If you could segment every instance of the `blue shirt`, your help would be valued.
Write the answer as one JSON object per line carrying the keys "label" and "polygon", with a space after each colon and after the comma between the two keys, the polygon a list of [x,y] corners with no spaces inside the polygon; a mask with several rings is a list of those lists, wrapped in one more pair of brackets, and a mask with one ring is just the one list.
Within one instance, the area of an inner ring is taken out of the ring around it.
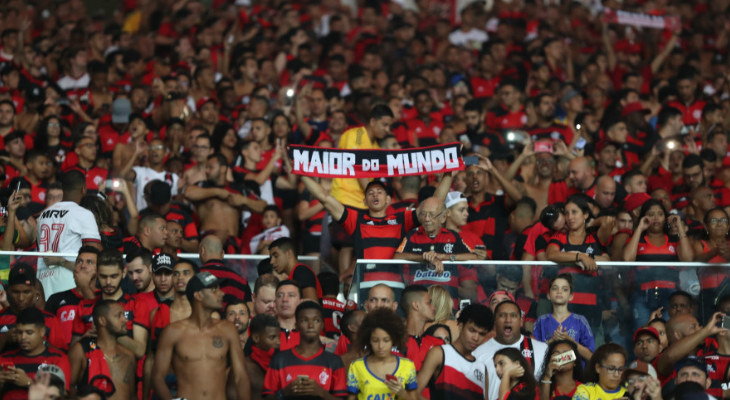
{"label": "blue shirt", "polygon": [[541,341],[546,342],[552,338],[555,331],[561,326],[567,331],[568,335],[578,343],[587,348],[592,352],[595,351],[595,341],[589,324],[586,318],[578,314],[573,313],[560,324],[551,314],[546,314],[539,317],[534,325],[533,334],[536,339]]}

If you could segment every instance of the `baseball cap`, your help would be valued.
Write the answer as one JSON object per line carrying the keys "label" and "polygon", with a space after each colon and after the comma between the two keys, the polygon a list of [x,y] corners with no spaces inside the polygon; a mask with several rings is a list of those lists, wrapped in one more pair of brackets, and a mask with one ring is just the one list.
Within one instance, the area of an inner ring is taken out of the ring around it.
{"label": "baseball cap", "polygon": [[625,105],[622,111],[622,117],[624,117],[631,113],[636,112],[648,113],[650,111],[649,110],[645,108],[641,102],[637,101],[636,102],[632,102]]}
{"label": "baseball cap", "polygon": [[624,209],[629,212],[631,212],[635,209],[642,206],[646,202],[652,198],[646,193],[633,193],[626,196],[624,200]]}
{"label": "baseball cap", "polygon": [[372,186],[381,186],[387,192],[388,188],[387,190],[386,184],[381,181],[377,179],[370,181],[367,185],[364,191],[366,194]]}
{"label": "baseball cap", "polygon": [[163,181],[159,180],[155,180],[149,183],[149,204],[159,206],[169,203],[171,199],[171,188],[169,184]]}
{"label": "baseball cap", "polygon": [[206,103],[211,102],[217,105],[218,104],[216,100],[214,98],[210,97],[202,97],[196,104],[196,110],[200,110]]}
{"label": "baseball cap", "polygon": [[636,360],[629,364],[625,371],[624,371],[622,380],[626,379],[630,373],[639,373],[650,376],[656,379],[657,375],[656,371],[652,365],[650,365],[643,361],[639,360]]}
{"label": "baseball cap", "polygon": [[197,274],[189,280],[186,290],[186,294],[191,294],[204,289],[216,286],[220,286],[222,280],[218,278],[210,272],[205,271]]}
{"label": "baseball cap", "polygon": [[651,327],[642,327],[638,329],[634,333],[633,337],[633,341],[636,342],[636,341],[641,334],[649,334],[653,336],[659,341],[660,341],[660,336],[658,332],[655,328]]}
{"label": "baseball cap", "polygon": [[4,144],[7,144],[6,145],[12,141],[12,140],[19,139],[23,140],[23,139],[26,134],[26,132],[21,130],[14,130],[4,137]]}
{"label": "baseball cap", "polygon": [[172,254],[166,253],[160,253],[153,257],[152,268],[152,272],[156,273],[162,270],[166,270],[171,271],[173,270],[173,266],[174,258]]}
{"label": "baseball cap", "polygon": [[452,191],[447,194],[445,202],[445,206],[447,209],[459,203],[468,201],[466,197],[462,192],[456,191]]}
{"label": "baseball cap", "polygon": [[694,356],[689,356],[680,360],[675,366],[675,372],[679,372],[682,368],[687,367],[694,367],[702,371],[707,375],[707,366],[705,362],[701,358]]}
{"label": "baseball cap", "polygon": [[65,375],[61,368],[55,365],[51,364],[41,364],[38,368],[38,372],[46,372],[52,376],[56,377],[62,382],[64,387],[66,386],[66,382]]}
{"label": "baseball cap", "polygon": [[32,286],[35,282],[36,278],[35,270],[27,264],[23,263],[18,263],[10,270],[8,278],[8,286],[19,284],[23,284]]}
{"label": "baseball cap", "polygon": [[130,100],[126,98],[119,98],[114,101],[112,107],[112,123],[120,124],[129,123],[129,114],[132,112]]}

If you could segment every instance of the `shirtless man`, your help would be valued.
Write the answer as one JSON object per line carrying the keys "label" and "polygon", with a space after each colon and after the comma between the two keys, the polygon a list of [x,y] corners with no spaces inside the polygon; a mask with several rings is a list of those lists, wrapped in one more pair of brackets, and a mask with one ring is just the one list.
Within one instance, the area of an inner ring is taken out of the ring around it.
{"label": "shirtless man", "polygon": [[207,181],[195,186],[188,186],[185,191],[185,198],[195,203],[200,219],[200,232],[215,233],[224,244],[231,237],[238,237],[241,212],[244,208],[257,213],[262,213],[267,204],[264,200],[256,198],[244,196],[239,186],[229,184],[226,180],[228,167],[224,156],[220,154],[213,154],[207,158],[205,170]]}
{"label": "shirtless man", "polygon": [[[518,187],[525,195],[534,199],[537,204],[537,213],[539,214],[543,208],[547,206],[549,201],[549,192],[552,181],[553,173],[556,163],[553,154],[547,151],[540,151],[542,148],[540,145],[536,146],[538,151],[534,151],[532,145],[528,145],[509,168],[506,174],[506,179],[513,179],[520,166],[528,160],[530,156],[534,155],[534,162],[532,165],[532,174],[524,174],[525,168],[523,168],[523,176],[526,181],[517,183]],[[540,144],[546,144],[550,142],[546,140],[537,142]]]}
{"label": "shirtless man", "polygon": [[134,354],[119,343],[118,338],[127,336],[127,320],[124,307],[116,301],[99,299],[93,309],[93,319],[97,335],[97,339],[86,337],[72,345],[68,355],[71,366],[71,388],[88,384],[99,387],[98,376],[102,374],[104,363],[108,368],[111,381],[116,389],[113,395],[106,398],[116,400],[136,399],[135,376],[136,360]]}
{"label": "shirtless man", "polygon": [[186,295],[192,306],[192,313],[189,318],[173,323],[163,330],[155,357],[153,376],[153,386],[156,396],[163,400],[171,400],[172,396],[165,382],[165,376],[172,366],[178,379],[178,397],[192,399],[225,399],[227,370],[231,367],[231,376],[234,381],[239,399],[250,400],[250,383],[244,368],[244,356],[235,327],[229,321],[212,319],[212,312],[222,309],[223,293],[220,289],[220,282],[211,273],[203,272],[194,276],[187,284]]}
{"label": "shirtless man", "polygon": [[[192,149],[192,159],[195,164],[184,172],[182,185],[183,187],[198,184],[198,183],[206,180],[206,162],[209,156],[213,154],[214,150],[211,144],[211,137],[204,128],[200,127],[201,130],[206,133],[198,134],[193,140]],[[194,129],[193,132],[199,132]]]}
{"label": "shirtless man", "polygon": [[262,393],[265,374],[269,367],[270,361],[275,351],[279,349],[280,343],[280,326],[278,320],[274,316],[266,314],[262,314],[253,318],[250,325],[252,344],[250,348],[250,352],[245,359],[245,366],[251,382],[252,397],[251,400],[258,400],[262,399]]}

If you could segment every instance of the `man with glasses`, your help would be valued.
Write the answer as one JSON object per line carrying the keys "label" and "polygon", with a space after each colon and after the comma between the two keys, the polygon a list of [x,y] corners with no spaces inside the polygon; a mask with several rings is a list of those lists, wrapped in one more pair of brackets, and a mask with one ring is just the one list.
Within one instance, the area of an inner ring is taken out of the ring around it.
{"label": "man with glasses", "polygon": [[438,284],[443,285],[450,291],[453,298],[467,298],[476,299],[477,278],[475,269],[469,267],[453,265],[444,266],[443,261],[460,261],[477,260],[477,255],[464,243],[459,234],[443,227],[446,220],[446,210],[443,201],[432,197],[425,200],[417,209],[417,213],[421,226],[409,232],[396,251],[394,258],[412,261],[426,262],[430,267],[415,266],[409,271],[413,277],[413,282],[424,285]]}

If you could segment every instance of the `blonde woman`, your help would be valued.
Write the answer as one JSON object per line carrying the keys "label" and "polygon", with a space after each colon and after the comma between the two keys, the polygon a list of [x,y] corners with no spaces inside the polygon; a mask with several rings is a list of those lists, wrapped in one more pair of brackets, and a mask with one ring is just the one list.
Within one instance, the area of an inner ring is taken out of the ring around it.
{"label": "blonde woman", "polygon": [[457,323],[453,318],[452,311],[454,307],[454,301],[446,289],[441,286],[433,285],[427,289],[432,299],[432,303],[435,309],[435,316],[434,321],[426,324],[425,328],[428,329],[431,325],[440,324],[448,326],[450,330],[452,339],[458,338],[459,334],[459,328]]}

